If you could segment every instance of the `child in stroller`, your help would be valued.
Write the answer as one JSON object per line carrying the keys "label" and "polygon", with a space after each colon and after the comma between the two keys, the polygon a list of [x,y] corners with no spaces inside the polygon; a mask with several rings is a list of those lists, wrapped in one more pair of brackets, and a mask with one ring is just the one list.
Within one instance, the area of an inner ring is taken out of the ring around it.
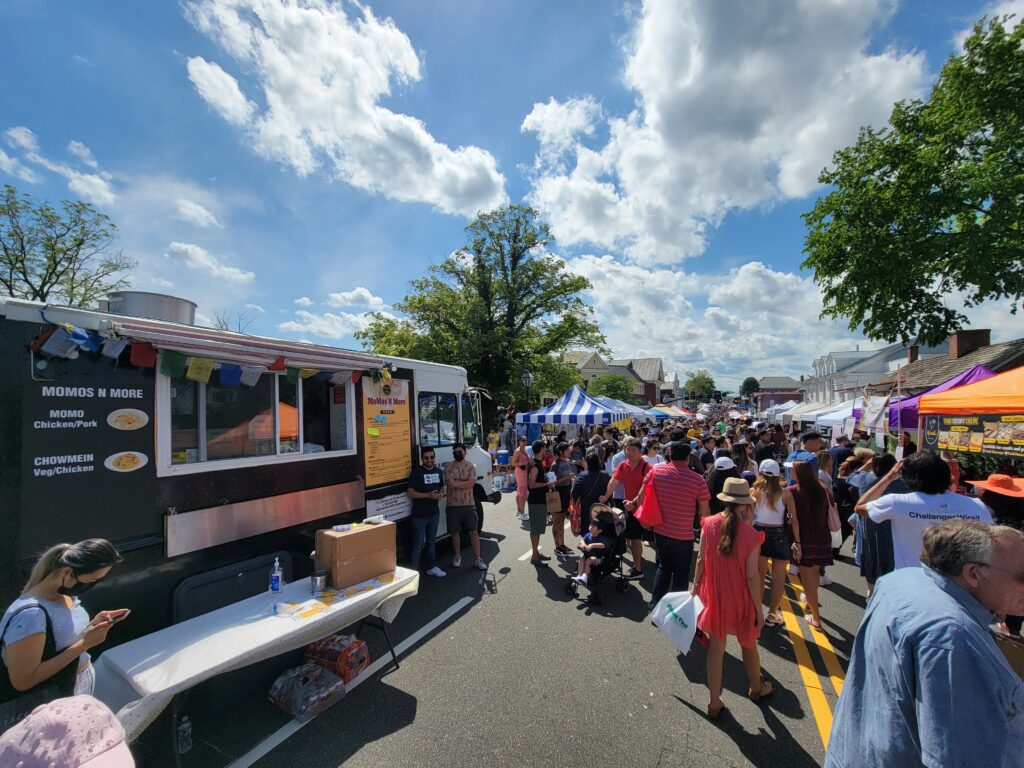
{"label": "child in stroller", "polygon": [[567,593],[576,596],[580,585],[586,586],[591,591],[590,600],[598,605],[603,602],[602,583],[607,576],[618,572],[616,587],[623,594],[628,588],[627,580],[622,571],[622,555],[625,551],[625,541],[624,536],[626,525],[625,515],[623,511],[609,507],[603,504],[594,504],[591,509],[591,518],[589,530],[580,541],[579,547],[582,554],[579,561],[577,576],[569,578],[565,588]]}

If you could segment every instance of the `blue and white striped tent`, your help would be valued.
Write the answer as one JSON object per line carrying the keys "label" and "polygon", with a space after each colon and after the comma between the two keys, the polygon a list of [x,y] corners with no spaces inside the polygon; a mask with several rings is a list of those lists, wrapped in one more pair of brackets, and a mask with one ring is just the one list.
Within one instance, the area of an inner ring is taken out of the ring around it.
{"label": "blue and white striped tent", "polygon": [[629,418],[631,414],[619,407],[608,406],[588,394],[579,385],[575,385],[555,402],[548,406],[531,412],[521,413],[516,416],[516,423],[587,424],[609,424]]}
{"label": "blue and white striped tent", "polygon": [[597,395],[589,395],[605,406],[613,410],[618,410],[623,411],[633,418],[649,418],[652,416],[644,409],[610,397]]}

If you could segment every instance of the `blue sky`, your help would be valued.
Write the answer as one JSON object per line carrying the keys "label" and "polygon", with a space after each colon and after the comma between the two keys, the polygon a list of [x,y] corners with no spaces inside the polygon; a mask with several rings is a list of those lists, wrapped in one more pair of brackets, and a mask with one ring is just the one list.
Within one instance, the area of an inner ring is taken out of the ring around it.
{"label": "blue sky", "polygon": [[[86,198],[111,215],[121,230],[121,247],[139,261],[134,286],[193,298],[207,321],[217,312],[247,316],[253,332],[348,346],[369,309],[389,311],[413,278],[463,244],[463,228],[474,211],[505,200],[532,203],[551,222],[557,241],[552,250],[595,284],[590,297],[615,354],[663,356],[670,371],[706,367],[727,385],[749,376],[807,372],[812,358],[863,340],[836,323],[819,321],[820,297],[808,275],[799,273],[804,228],[800,215],[814,204],[817,171],[867,123],[883,123],[895,99],[925,95],[961,31],[982,13],[1024,11],[1021,0],[992,5],[947,0],[743,3],[735,0],[620,2],[534,0],[503,3],[451,0],[354,3],[323,0],[221,0],[79,3],[0,0],[0,64],[7,75],[0,113],[0,180],[42,199]],[[1005,339],[1012,331],[1003,307],[983,307],[971,319]]]}

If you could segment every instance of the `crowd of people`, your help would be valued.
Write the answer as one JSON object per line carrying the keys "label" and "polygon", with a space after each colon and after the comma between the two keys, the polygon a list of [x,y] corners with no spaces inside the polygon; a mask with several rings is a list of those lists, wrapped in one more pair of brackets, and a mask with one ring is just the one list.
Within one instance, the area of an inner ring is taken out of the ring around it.
{"label": "crowd of people", "polygon": [[[629,564],[625,579],[645,579],[644,549],[652,548],[655,562],[649,606],[652,610],[667,593],[689,591],[703,602],[697,628],[707,639],[708,718],[716,721],[728,709],[721,695],[727,636],[738,638],[751,701],[761,702],[774,692],[761,670],[757,643],[764,628],[781,625],[787,568],[799,573],[806,624],[824,632],[818,590],[830,583],[826,571],[849,536],[871,600],[854,644],[825,765],[975,765],[979,755],[1019,755],[1024,739],[1024,686],[996,646],[989,626],[998,620],[1007,634],[1019,636],[1024,612],[1024,480],[1003,473],[965,482],[952,456],[917,450],[908,433],[900,437],[901,457],[873,448],[864,433],[827,440],[818,432],[745,421],[635,423],[628,431],[596,425],[570,441],[564,433],[531,442],[516,433],[510,463],[515,475],[517,514],[529,530],[533,566],[544,567],[552,558],[542,552],[541,539],[550,526],[555,557],[577,559],[573,583],[588,588],[620,537],[612,510],[624,517],[622,556]],[[102,642],[125,611],[104,611],[91,618],[77,599],[115,568],[121,556],[110,542],[96,539],[55,546],[40,557],[21,595],[5,610],[0,628],[0,715],[11,718],[4,745],[25,738],[25,717],[46,720],[54,698],[110,727],[110,756],[130,760],[126,751],[114,750],[123,734],[101,709],[89,711],[93,682],[89,650]],[[461,567],[460,531],[468,529],[475,568],[486,572],[472,490],[477,474],[460,443],[442,470],[432,448],[424,448],[406,491],[412,502],[412,566],[443,578],[434,547],[442,497],[454,552],[450,567]],[[976,707],[989,713],[972,725],[970,739],[948,739],[948,727]],[[565,543],[567,517],[580,537],[574,548]],[[1012,759],[994,757],[991,765],[1017,765]]]}
{"label": "crowd of people", "polygon": [[[722,419],[716,424],[693,422],[638,423],[627,431],[596,425],[572,441],[561,434],[532,442],[517,435],[513,457],[520,517],[529,521],[534,566],[546,565],[538,542],[550,523],[556,555],[574,555],[564,543],[563,517],[576,505],[582,519],[576,582],[583,586],[614,542],[606,504],[626,513],[624,557],[630,558],[628,578],[644,578],[644,543],[656,554],[650,609],[667,593],[690,589],[704,604],[697,628],[707,636],[708,718],[716,720],[728,709],[722,698],[722,670],[728,635],[738,638],[749,685],[746,696],[757,702],[773,694],[772,683],[763,679],[756,642],[764,628],[784,624],[780,609],[788,569],[799,573],[805,620],[814,631],[824,632],[818,590],[832,583],[826,571],[851,535],[856,563],[865,579],[870,605],[856,640],[844,693],[836,714],[827,765],[976,765],[979,754],[1018,755],[1024,732],[1024,685],[996,646],[989,626],[998,621],[1002,631],[1019,637],[1024,606],[1024,480],[1004,474],[962,482],[960,467],[951,455],[920,451],[906,431],[898,439],[900,457],[872,445],[867,432],[836,436],[830,444],[815,430]],[[956,702],[983,698],[996,709],[974,742],[948,739]],[[654,497],[661,523],[644,527],[637,514]],[[558,512],[546,503],[548,492],[559,491]],[[868,703],[879,696],[891,698],[881,710]],[[992,765],[1015,765],[1013,757],[997,757]],[[894,652],[893,631],[908,639]],[[864,744],[871,744],[871,758],[864,760]],[[690,583],[691,563],[696,545],[697,559]]]}

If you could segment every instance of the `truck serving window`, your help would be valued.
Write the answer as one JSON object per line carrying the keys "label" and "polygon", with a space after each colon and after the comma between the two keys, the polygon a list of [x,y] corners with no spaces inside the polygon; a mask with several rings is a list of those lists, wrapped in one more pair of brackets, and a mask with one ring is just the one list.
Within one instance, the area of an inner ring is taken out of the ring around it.
{"label": "truck serving window", "polygon": [[444,446],[454,444],[457,440],[457,396],[453,394],[420,393],[418,403],[418,417],[421,446]]}
{"label": "truck serving window", "polygon": [[170,417],[159,419],[159,469],[171,472],[192,472],[301,459],[302,456],[348,453],[354,448],[354,435],[350,434],[354,420],[349,411],[353,404],[353,383],[338,386],[311,378],[291,381],[284,375],[264,374],[255,386],[224,386],[214,381],[204,383],[183,379],[158,377],[158,409]]}

